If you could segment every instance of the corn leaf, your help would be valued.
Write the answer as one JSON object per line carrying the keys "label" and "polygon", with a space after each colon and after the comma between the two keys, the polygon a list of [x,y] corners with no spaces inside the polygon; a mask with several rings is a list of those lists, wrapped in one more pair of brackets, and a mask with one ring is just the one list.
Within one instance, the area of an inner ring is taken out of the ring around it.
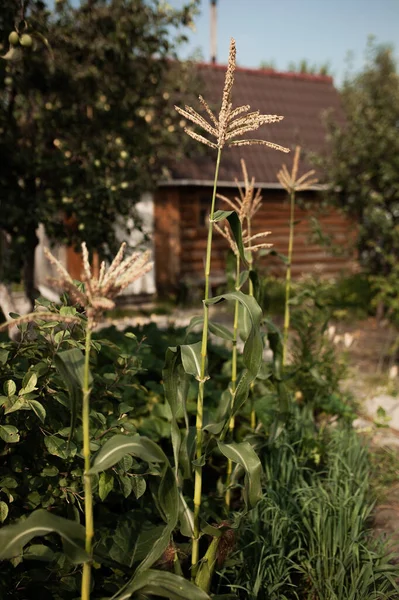
{"label": "corn leaf", "polygon": [[[78,406],[81,403],[84,374],[84,355],[79,348],[74,348],[61,352],[55,355],[55,365],[68,391],[70,403],[71,416],[70,423],[70,434],[69,439],[72,438],[76,423]],[[91,373],[89,376],[89,386],[92,382]]]}
{"label": "corn leaf", "polygon": [[125,455],[129,454],[137,457],[149,463],[168,463],[167,457],[157,444],[148,438],[137,434],[131,436],[119,434],[109,439],[102,447],[95,458],[89,474],[95,474],[105,470],[113,466],[121,460]]}
{"label": "corn leaf", "polygon": [[184,345],[180,345],[181,357],[184,370],[187,374],[192,375],[197,379],[201,379],[201,350],[202,342],[197,342],[193,344]]}
{"label": "corn leaf", "polygon": [[177,485],[175,476],[170,466],[166,466],[163,473],[161,480],[158,487],[157,500],[157,505],[160,513],[166,525],[162,533],[155,542],[147,555],[142,561],[138,567],[136,573],[142,572],[151,567],[163,554],[170,542],[172,532],[176,526],[178,521],[180,504],[179,499],[179,491]]}
{"label": "corn leaf", "polygon": [[149,569],[135,576],[131,582],[127,585],[123,591],[113,597],[114,600],[127,600],[138,591],[143,596],[155,596],[169,599],[170,600],[210,600],[209,595],[205,592],[189,581],[180,576],[169,572]]}
{"label": "corn leaf", "polygon": [[245,255],[245,250],[243,245],[242,236],[242,227],[238,215],[235,211],[225,211],[219,210],[215,212],[213,221],[216,222],[226,219],[228,220],[232,232],[242,261],[247,267],[247,261]]}
{"label": "corn leaf", "polygon": [[84,549],[85,531],[83,526],[75,522],[52,514],[47,511],[41,509],[32,513],[27,519],[16,524],[1,528],[0,533],[0,560],[13,558],[21,555],[24,547],[32,538],[44,536],[50,533],[57,533],[62,539],[65,552],[70,560],[77,564],[87,561],[89,558]]}
{"label": "corn leaf", "polygon": [[262,468],[259,458],[254,449],[248,442],[235,443],[225,444],[218,441],[218,446],[223,455],[227,458],[243,467],[246,473],[245,481],[246,495],[246,499],[251,507],[255,506],[262,496],[261,485],[261,478]]}

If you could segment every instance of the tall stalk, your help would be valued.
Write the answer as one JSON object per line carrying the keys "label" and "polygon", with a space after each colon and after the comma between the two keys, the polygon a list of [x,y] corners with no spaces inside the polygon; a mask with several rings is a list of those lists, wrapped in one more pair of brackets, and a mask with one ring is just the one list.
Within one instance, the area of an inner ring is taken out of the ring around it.
{"label": "tall stalk", "polygon": [[286,273],[285,298],[284,324],[283,333],[283,360],[282,358],[283,365],[286,365],[288,349],[288,335],[290,323],[290,305],[289,305],[291,286],[291,270],[293,249],[294,231],[294,221],[295,199],[295,191],[293,188],[290,192],[290,211],[289,234],[288,257],[288,261]]}
{"label": "tall stalk", "polygon": [[290,197],[290,210],[289,233],[288,256],[288,261],[286,273],[285,300],[284,322],[283,335],[283,354],[282,363],[286,366],[288,351],[288,337],[290,321],[290,307],[289,303],[291,288],[291,275],[294,233],[294,224],[295,196],[296,192],[303,191],[309,189],[318,182],[317,178],[312,178],[316,171],[310,170],[298,178],[299,162],[301,149],[298,145],[295,150],[291,174],[284,163],[277,174],[277,178]]}
{"label": "tall stalk", "polygon": [[[210,275],[211,265],[211,257],[213,230],[213,223],[215,208],[217,185],[221,156],[221,148],[218,148],[213,189],[211,207],[209,218],[209,223],[206,253],[205,269],[204,273],[205,279],[205,286],[203,308],[204,323],[202,336],[201,355],[200,376],[197,401],[196,424],[196,460],[199,462],[202,456],[202,438],[203,416],[204,391],[206,376],[206,370],[208,338],[209,308],[206,301],[209,299]],[[192,577],[194,580],[199,559],[199,549],[200,527],[199,518],[200,514],[202,487],[202,467],[198,465],[195,468],[194,495],[194,530],[192,542]]]}
{"label": "tall stalk", "polygon": [[83,569],[81,589],[81,600],[90,600],[91,576],[92,542],[94,534],[93,511],[93,500],[91,475],[89,475],[90,465],[90,401],[89,370],[92,323],[90,317],[87,322],[85,344],[85,359],[84,364],[83,393],[82,414],[83,436],[84,474],[84,494],[85,500],[84,504],[85,516],[85,548],[86,552],[89,556],[90,560],[83,565]]}
{"label": "tall stalk", "polygon": [[[237,358],[238,354],[237,350],[238,328],[239,307],[239,303],[236,299],[235,303],[233,329],[232,354],[231,387],[231,403],[233,401],[237,383]],[[231,497],[231,492],[230,487],[232,471],[232,461],[228,458],[226,477],[226,483],[225,504],[228,511],[230,507]],[[236,267],[235,290],[239,292],[240,286],[240,257],[238,253],[236,253]],[[235,419],[234,416],[230,418],[229,425],[229,437],[232,438],[235,425]]]}
{"label": "tall stalk", "polygon": [[[248,245],[249,243],[248,252],[248,267],[250,273],[253,268],[253,255],[251,249],[251,238],[252,234],[251,229],[251,216],[249,212],[246,219],[247,226],[248,238]],[[256,425],[256,415],[254,407],[253,394],[253,384],[251,384],[250,403],[251,410],[250,417],[250,421],[251,429],[255,431]],[[249,295],[254,297],[254,290],[253,283],[251,278],[249,278]]]}

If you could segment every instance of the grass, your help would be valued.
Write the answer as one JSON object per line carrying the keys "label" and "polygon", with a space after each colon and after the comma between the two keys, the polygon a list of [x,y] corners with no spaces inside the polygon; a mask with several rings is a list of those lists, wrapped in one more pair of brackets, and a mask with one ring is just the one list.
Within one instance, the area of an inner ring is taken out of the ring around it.
{"label": "grass", "polygon": [[[370,534],[371,517],[374,501],[369,484],[373,471],[370,466],[368,449],[356,432],[346,427],[317,435],[311,434],[312,424],[297,413],[299,424],[293,424],[290,431],[282,434],[281,439],[263,449],[266,478],[261,502],[243,521],[240,532],[239,546],[226,567],[220,574],[220,589],[231,585],[241,600],[364,600],[397,598],[398,590],[394,581],[399,577],[399,570],[389,562],[390,558],[381,542],[372,540]],[[318,465],[315,464],[311,440],[318,445]],[[310,435],[306,437],[306,427]]]}

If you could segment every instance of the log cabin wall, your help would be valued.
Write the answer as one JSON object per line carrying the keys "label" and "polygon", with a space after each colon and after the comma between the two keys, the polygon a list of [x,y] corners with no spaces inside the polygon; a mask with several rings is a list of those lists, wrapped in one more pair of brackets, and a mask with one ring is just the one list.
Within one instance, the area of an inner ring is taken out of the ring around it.
{"label": "log cabin wall", "polygon": [[[207,235],[207,222],[212,190],[205,186],[161,187],[157,193],[155,205],[155,259],[157,278],[157,289],[162,292],[177,290],[183,281],[186,285],[201,284],[203,277]],[[297,278],[313,273],[325,277],[336,277],[343,273],[350,273],[357,269],[356,257],[352,247],[355,234],[355,224],[337,212],[330,209],[327,213],[320,213],[320,199],[315,192],[306,192],[298,195],[298,204],[295,210],[295,220],[300,222],[295,225],[294,254],[292,273]],[[282,254],[287,255],[289,228],[289,202],[285,191],[265,189],[263,193],[263,205],[254,218],[253,233],[272,231],[267,241],[273,244],[273,249]],[[216,232],[213,237],[212,274],[216,281],[225,277],[225,262],[228,251],[227,241]],[[311,233],[310,217],[317,216],[324,234],[332,237],[335,244],[342,247],[344,251],[340,256],[333,256],[329,250],[314,243],[310,243]],[[259,259],[258,266],[266,272],[276,275],[283,275],[286,269],[277,257],[265,256]],[[223,195],[234,198],[235,190],[231,188],[219,189]],[[226,209],[230,208],[219,200],[217,208]]]}

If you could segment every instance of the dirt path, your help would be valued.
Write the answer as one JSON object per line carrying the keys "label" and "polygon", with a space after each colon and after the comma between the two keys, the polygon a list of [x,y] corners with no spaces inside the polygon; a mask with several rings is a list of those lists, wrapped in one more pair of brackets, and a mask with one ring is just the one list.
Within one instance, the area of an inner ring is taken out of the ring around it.
{"label": "dirt path", "polygon": [[354,425],[371,437],[371,446],[377,453],[386,450],[386,455],[390,455],[389,466],[382,459],[378,477],[387,482],[374,509],[374,521],[373,525],[375,533],[384,537],[392,551],[396,556],[395,562],[399,562],[399,378],[395,373],[395,361],[390,351],[398,335],[396,331],[386,323],[379,324],[372,318],[365,321],[352,324],[340,324],[337,328],[338,335],[342,335],[346,332],[353,336],[353,342],[347,353],[349,364],[349,376],[344,386],[353,393],[359,405],[360,417]]}

